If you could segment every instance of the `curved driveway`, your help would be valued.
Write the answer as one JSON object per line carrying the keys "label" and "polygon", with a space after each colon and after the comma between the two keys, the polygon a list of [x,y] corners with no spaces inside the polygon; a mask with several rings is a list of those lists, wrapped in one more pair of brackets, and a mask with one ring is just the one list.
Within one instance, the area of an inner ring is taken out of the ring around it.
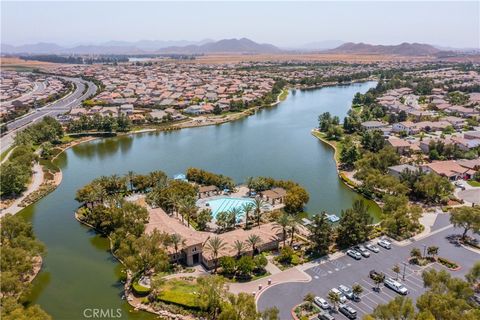
{"label": "curved driveway", "polygon": [[[391,271],[395,263],[400,265],[403,273],[403,263],[409,258],[411,248],[416,247],[423,251],[425,246],[430,246],[434,245],[439,247],[439,255],[457,262],[462,266],[462,270],[451,272],[453,276],[463,277],[480,257],[480,255],[465,248],[450,243],[445,237],[451,234],[460,234],[462,230],[453,228],[449,223],[449,214],[443,214],[438,216],[430,235],[404,246],[393,245],[391,250],[381,249],[380,253],[372,254],[370,258],[357,261],[347,256],[332,260],[319,260],[315,266],[304,271],[313,279],[307,283],[292,282],[279,284],[265,290],[259,297],[257,302],[259,311],[275,305],[280,311],[280,320],[292,319],[290,312],[293,307],[302,302],[304,296],[310,292],[319,296],[326,297],[330,289],[341,284],[349,286],[355,283],[361,284],[365,291],[362,295],[362,301],[358,303],[348,302],[359,312],[360,318],[362,314],[371,313],[376,305],[386,303],[397,295],[390,290],[384,287],[380,293],[373,292],[372,288],[374,285],[368,277],[369,270],[376,269],[395,278],[395,274]],[[409,296],[414,299],[424,292],[421,272],[425,269],[406,264],[406,278],[403,282],[410,292]],[[440,265],[436,263],[429,267],[437,269],[445,269]],[[341,319],[347,319],[340,314],[335,317]]]}
{"label": "curved driveway", "polygon": [[[12,145],[14,137],[17,131],[21,130],[48,115],[54,117],[69,111],[73,107],[79,105],[82,101],[87,99],[90,96],[95,94],[97,90],[96,84],[78,78],[64,77],[58,77],[73,83],[76,85],[75,91],[60,99],[48,105],[38,109],[28,114],[9,123],[8,124],[9,132],[0,139],[0,153],[5,151]],[[85,93],[83,92],[87,85],[87,89]]]}

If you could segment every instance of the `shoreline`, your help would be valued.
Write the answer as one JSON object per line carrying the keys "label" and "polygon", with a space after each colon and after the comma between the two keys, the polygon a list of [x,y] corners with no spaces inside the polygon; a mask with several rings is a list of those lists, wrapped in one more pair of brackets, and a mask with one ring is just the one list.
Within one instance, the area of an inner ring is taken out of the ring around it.
{"label": "shoreline", "polygon": [[[226,116],[219,122],[194,123],[195,118],[187,122],[171,124],[161,128],[144,128],[137,130],[123,133],[119,133],[114,136],[117,137],[148,132],[158,132],[172,130],[176,130],[214,125],[230,122],[241,119],[254,114],[259,110],[263,108],[276,106],[286,99],[292,90],[300,88],[291,87],[287,87],[279,93],[276,101],[266,106],[256,106],[235,114]],[[124,285],[124,293],[128,304],[136,310],[141,310],[158,315],[163,315],[138,301],[131,296],[131,290],[129,290],[129,285],[132,281],[131,277],[127,273],[127,279]],[[102,136],[87,136],[78,138],[58,147],[60,150],[49,160],[52,164],[61,154],[69,149],[82,143],[89,142],[102,138]],[[37,202],[54,190],[61,184],[63,176],[62,171],[59,167],[54,178],[55,186],[52,190],[28,205],[28,206]],[[75,219],[82,224],[94,230],[96,230],[93,226],[78,218],[77,212],[75,212]],[[110,238],[109,240],[110,252],[114,258],[124,266],[123,262],[112,252],[112,243]],[[330,86],[343,85],[338,83],[331,83],[317,86],[318,89]],[[284,99],[279,99],[285,90],[287,91],[286,95]],[[356,81],[359,82],[370,81],[368,80]],[[36,275],[40,272],[41,268],[40,267]],[[342,83],[346,85],[349,83]]]}
{"label": "shoreline", "polygon": [[334,150],[334,159],[336,166],[337,175],[339,179],[343,182],[343,184],[357,194],[367,199],[372,201],[382,210],[381,203],[376,199],[368,197],[364,194],[358,191],[358,185],[353,182],[348,176],[346,171],[340,169],[340,165],[337,157],[339,153],[337,146],[325,138],[318,135],[320,132],[316,129],[311,129],[311,135]]}

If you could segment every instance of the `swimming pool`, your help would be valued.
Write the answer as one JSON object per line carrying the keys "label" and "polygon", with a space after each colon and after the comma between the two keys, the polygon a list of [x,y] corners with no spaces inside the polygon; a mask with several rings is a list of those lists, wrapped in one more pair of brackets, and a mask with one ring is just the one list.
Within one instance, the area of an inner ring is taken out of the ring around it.
{"label": "swimming pool", "polygon": [[[250,203],[254,204],[254,200],[246,198],[239,198],[221,197],[223,198],[219,198],[208,201],[207,203],[211,210],[213,218],[216,219],[216,217],[219,212],[228,211],[232,210],[234,208],[238,208],[242,209],[242,205],[246,203]],[[240,216],[243,216],[243,210],[242,213]]]}

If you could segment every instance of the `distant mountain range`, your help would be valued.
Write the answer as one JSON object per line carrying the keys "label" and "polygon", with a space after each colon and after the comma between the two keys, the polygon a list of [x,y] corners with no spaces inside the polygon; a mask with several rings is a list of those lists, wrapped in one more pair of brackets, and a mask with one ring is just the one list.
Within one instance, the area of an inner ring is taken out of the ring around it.
{"label": "distant mountain range", "polygon": [[427,56],[458,52],[463,51],[454,49],[448,50],[427,44],[415,43],[404,43],[397,45],[374,45],[362,43],[343,42],[339,40],[333,40],[314,42],[295,48],[281,49],[271,44],[258,43],[246,38],[239,39],[225,39],[217,41],[206,39],[198,42],[186,41],[159,41],[145,40],[133,42],[121,41],[111,41],[100,44],[83,44],[71,47],[63,47],[53,43],[41,43],[16,46],[1,44],[1,54],[30,55],[50,54],[65,55],[77,54],[88,55],[100,54],[123,55],[172,54],[210,54],[214,53],[257,54],[264,54],[310,52],[353,54],[372,54],[414,56]]}
{"label": "distant mountain range", "polygon": [[441,50],[433,46],[428,44],[412,43],[404,43],[397,45],[374,45],[362,43],[355,43],[349,42],[343,44],[336,48],[326,51],[332,53],[357,54],[377,54],[390,55],[413,56],[425,56],[434,55],[438,54]]}
{"label": "distant mountain range", "polygon": [[159,54],[166,53],[191,54],[214,53],[278,53],[282,50],[270,44],[260,44],[246,38],[240,39],[226,39],[218,41],[207,39],[198,42],[180,41],[142,41],[134,42],[112,41],[97,45],[79,45],[71,48],[63,47],[53,43],[41,43],[16,46],[5,44],[1,44],[1,53],[4,54],[133,54],[137,55],[144,54]]}

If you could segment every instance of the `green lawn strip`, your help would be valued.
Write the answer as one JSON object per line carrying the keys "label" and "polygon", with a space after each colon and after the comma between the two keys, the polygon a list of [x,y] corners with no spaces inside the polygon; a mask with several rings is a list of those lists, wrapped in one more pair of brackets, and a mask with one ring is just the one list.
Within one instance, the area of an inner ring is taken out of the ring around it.
{"label": "green lawn strip", "polygon": [[171,279],[166,282],[162,287],[158,299],[162,301],[167,303],[171,303],[189,308],[199,308],[196,300],[197,294],[196,294],[199,290],[198,285],[194,282],[178,279]]}
{"label": "green lawn strip", "polygon": [[15,146],[10,146],[8,149],[1,153],[0,157],[0,161],[3,161],[4,159],[8,154],[14,147]]}
{"label": "green lawn strip", "polygon": [[338,164],[339,161],[341,152],[343,145],[340,141],[327,140],[325,133],[316,131],[313,131],[312,134],[320,140],[325,143],[329,145],[334,149],[335,153],[334,157]]}
{"label": "green lawn strip", "polygon": [[480,182],[473,180],[468,180],[467,183],[471,186],[476,187],[480,187]]}

